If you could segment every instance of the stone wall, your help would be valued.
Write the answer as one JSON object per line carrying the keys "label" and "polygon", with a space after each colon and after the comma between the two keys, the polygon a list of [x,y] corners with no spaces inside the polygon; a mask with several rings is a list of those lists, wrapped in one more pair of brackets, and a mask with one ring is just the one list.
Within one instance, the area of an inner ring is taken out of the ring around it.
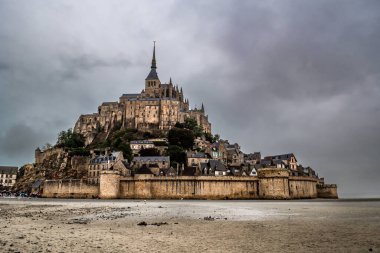
{"label": "stone wall", "polygon": [[338,198],[337,187],[337,185],[335,184],[318,184],[317,187],[317,194],[318,198]]}
{"label": "stone wall", "polygon": [[187,199],[258,199],[258,179],[255,177],[217,177],[201,176],[197,177],[189,176],[167,177],[157,177],[150,175],[143,175],[138,176],[120,179],[120,198],[153,199],[178,199],[182,198]]}
{"label": "stone wall", "polygon": [[317,179],[315,178],[303,177],[291,177],[293,176],[289,177],[289,195],[291,199],[298,199],[313,198],[317,198],[317,189],[316,187],[317,183]]}
{"label": "stone wall", "polygon": [[289,190],[289,172],[284,169],[280,169],[268,168],[266,169],[262,169],[258,170],[259,186],[259,195],[261,199],[290,199]]}
{"label": "stone wall", "polygon": [[99,185],[88,185],[85,181],[81,180],[47,180],[44,182],[42,196],[47,197],[55,198],[53,197],[66,198],[91,198],[99,196]]}
{"label": "stone wall", "polygon": [[309,177],[297,177],[289,176],[289,172],[283,169],[263,169],[258,171],[258,177],[245,177],[223,176],[219,177],[211,176],[184,176],[170,177],[147,175],[136,175],[133,177],[121,177],[118,171],[104,171],[100,177],[100,185],[89,185],[79,180],[64,181],[58,180],[45,182],[43,193],[43,197],[71,197],[82,198],[99,196],[100,198],[111,199],[121,198],[138,199],[250,199],[300,199],[321,197],[330,198],[337,198],[336,185],[317,185],[317,179]]}

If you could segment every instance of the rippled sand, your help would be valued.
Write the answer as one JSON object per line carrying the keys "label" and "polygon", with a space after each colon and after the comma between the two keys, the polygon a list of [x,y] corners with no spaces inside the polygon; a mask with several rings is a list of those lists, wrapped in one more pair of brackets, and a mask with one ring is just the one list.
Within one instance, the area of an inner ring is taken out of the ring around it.
{"label": "rippled sand", "polygon": [[371,252],[380,252],[380,201],[344,201],[340,200],[322,201],[317,200],[303,201],[154,201],[119,200],[115,201],[88,200],[26,199],[0,199],[0,252],[7,252],[213,252]]}

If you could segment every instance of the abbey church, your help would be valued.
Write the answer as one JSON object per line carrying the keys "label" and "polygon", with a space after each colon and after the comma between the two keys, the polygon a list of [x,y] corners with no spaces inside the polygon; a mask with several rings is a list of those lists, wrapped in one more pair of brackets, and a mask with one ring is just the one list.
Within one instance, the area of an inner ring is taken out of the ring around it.
{"label": "abbey church", "polygon": [[196,119],[198,125],[202,127],[204,132],[211,133],[211,125],[208,120],[203,104],[200,109],[189,109],[189,100],[184,98],[183,90],[176,85],[173,85],[171,78],[169,83],[161,83],[156,70],[157,68],[155,53],[155,46],[154,44],[151,69],[145,80],[145,88],[141,93],[129,94],[124,94],[119,98],[119,102],[105,102],[100,105],[97,113],[91,114],[81,115],[75,125],[74,131],[83,135],[86,139],[86,144],[90,144],[99,130],[109,132],[115,125],[119,124],[123,127],[128,128],[135,128],[142,131],[153,131],[157,130],[168,131],[178,122],[183,123],[185,119],[190,117]]}

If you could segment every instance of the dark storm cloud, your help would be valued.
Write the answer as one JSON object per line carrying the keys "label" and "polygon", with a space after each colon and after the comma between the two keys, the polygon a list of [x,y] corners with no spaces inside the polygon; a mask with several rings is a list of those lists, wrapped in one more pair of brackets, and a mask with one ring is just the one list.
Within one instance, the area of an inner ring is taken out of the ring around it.
{"label": "dark storm cloud", "polygon": [[[379,196],[380,174],[376,168],[380,150],[380,49],[380,1],[229,1],[162,1],[158,2],[96,1],[57,1],[53,2],[37,1],[22,3],[4,0],[0,4],[0,117],[5,120],[0,121],[0,161],[20,164],[31,159],[25,151],[55,140],[58,131],[72,127],[79,114],[95,112],[98,105],[104,101],[116,101],[121,94],[140,92],[149,69],[152,41],[157,40],[158,73],[163,83],[173,76],[173,81],[182,86],[193,107],[204,102],[215,132],[230,140],[240,143],[245,152],[262,151],[263,155],[294,152],[302,163],[313,167],[330,182],[338,182],[342,196]],[[12,156],[20,145],[19,155]],[[25,133],[12,140],[19,131]]]}
{"label": "dark storm cloud", "polygon": [[80,55],[75,54],[70,56],[66,55],[62,55],[60,58],[60,62],[62,66],[62,79],[77,79],[79,74],[85,71],[90,71],[95,70],[98,68],[119,68],[117,67],[125,68],[131,66],[131,62],[124,57],[120,55],[114,58],[108,59],[104,59],[100,58],[95,55],[82,54]]}
{"label": "dark storm cloud", "polygon": [[32,128],[26,125],[18,124],[12,126],[5,132],[0,136],[0,150],[2,161],[18,160],[20,159],[25,162],[23,159],[33,159],[35,146],[40,145],[40,143],[43,138],[47,139],[47,135],[42,132],[38,132]]}

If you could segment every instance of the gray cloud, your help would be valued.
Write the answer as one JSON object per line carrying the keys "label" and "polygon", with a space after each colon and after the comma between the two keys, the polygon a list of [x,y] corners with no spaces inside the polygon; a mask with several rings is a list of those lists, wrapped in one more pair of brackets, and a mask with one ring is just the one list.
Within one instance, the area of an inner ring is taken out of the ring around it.
{"label": "gray cloud", "polygon": [[[380,189],[377,183],[380,179],[380,174],[376,168],[380,150],[380,50],[380,3],[376,1],[240,1],[226,1],[161,1],[156,3],[119,1],[99,2],[56,1],[47,3],[43,1],[24,2],[2,1],[0,5],[0,57],[0,117],[7,120],[0,121],[0,161],[20,165],[31,158],[34,146],[54,141],[58,131],[72,127],[79,114],[95,112],[98,105],[104,101],[117,101],[121,93],[140,92],[149,69],[152,40],[157,40],[158,73],[162,81],[168,81],[170,76],[183,88],[192,105],[199,105],[204,102],[215,132],[232,141],[238,141],[246,152],[261,151],[265,155],[288,152],[294,152],[302,163],[313,167],[330,182],[338,182],[342,196],[380,196]],[[22,132],[16,140],[12,137]]]}
{"label": "gray cloud", "polygon": [[34,156],[34,150],[40,143],[43,139],[47,140],[48,136],[43,132],[39,132],[34,130],[30,127],[26,125],[18,124],[12,126],[5,132],[0,136],[0,148],[1,158],[2,162],[11,164],[12,161],[16,161],[24,163],[33,162]]}
{"label": "gray cloud", "polygon": [[100,58],[95,55],[83,54],[79,55],[75,54],[76,55],[70,56],[64,55],[60,57],[60,61],[62,68],[62,76],[63,80],[68,79],[78,79],[79,74],[85,71],[97,71],[98,68],[119,68],[117,67],[126,68],[131,66],[131,62],[127,59],[120,55],[110,59],[104,59]]}

